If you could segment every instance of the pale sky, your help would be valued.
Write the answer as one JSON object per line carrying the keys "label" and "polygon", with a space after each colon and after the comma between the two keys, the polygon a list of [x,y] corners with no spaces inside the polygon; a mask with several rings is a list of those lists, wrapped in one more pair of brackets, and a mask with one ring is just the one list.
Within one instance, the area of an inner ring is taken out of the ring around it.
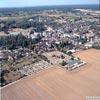
{"label": "pale sky", "polygon": [[32,6],[38,6],[51,5],[67,5],[80,4],[99,4],[99,0],[0,0],[0,7],[19,7]]}

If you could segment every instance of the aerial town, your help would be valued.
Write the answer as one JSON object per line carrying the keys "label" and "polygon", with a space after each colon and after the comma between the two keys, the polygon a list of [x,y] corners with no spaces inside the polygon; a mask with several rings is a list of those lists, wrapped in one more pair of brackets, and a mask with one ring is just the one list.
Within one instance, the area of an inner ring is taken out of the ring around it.
{"label": "aerial town", "polygon": [[[7,20],[7,18],[1,16],[0,25],[0,61],[1,71],[0,69],[1,77],[1,86],[3,86],[23,77],[39,71],[45,68],[51,67],[55,65],[55,64],[59,64],[66,67],[67,69],[71,70],[82,65],[86,64],[86,62],[82,61],[81,58],[75,58],[72,54],[79,51],[84,50],[91,48],[95,48],[100,49],[100,22],[99,24],[100,18],[99,20],[100,11],[96,11],[81,9],[73,9],[75,10],[64,12],[65,11],[53,10],[46,10],[39,12],[35,14],[31,14],[31,16],[26,16],[28,17],[23,19],[17,18],[16,20],[16,15],[11,19]],[[19,16],[23,16],[21,15],[19,14]],[[9,15],[12,16],[14,15]]]}
{"label": "aerial town", "polygon": [[[79,73],[83,68],[84,70],[89,63],[89,62],[80,56],[77,55],[78,53],[83,52],[90,50],[97,50],[99,53],[100,45],[100,11],[98,10],[86,9],[72,9],[67,11],[67,10],[52,9],[33,11],[29,9],[23,9],[17,10],[17,8],[13,9],[13,10],[9,8],[8,10],[6,9],[0,9],[0,62],[0,75],[1,73],[0,80],[0,85],[2,88],[8,86],[13,83],[26,77],[40,73],[44,70],[52,69],[57,67],[60,68],[58,71],[60,74],[59,70],[61,69],[67,71],[66,73],[68,73],[73,74],[76,70],[76,73],[78,69]],[[42,99],[34,99],[37,100],[44,100]],[[59,100],[57,99],[49,99],[52,100]],[[86,57],[89,54],[87,53]],[[8,100],[6,99],[1,99],[4,100]],[[15,99],[10,99],[13,100],[17,100]],[[16,99],[19,100],[23,100],[21,99]],[[64,99],[59,99],[62,100],[66,100]],[[99,58],[98,61],[100,60]]]}

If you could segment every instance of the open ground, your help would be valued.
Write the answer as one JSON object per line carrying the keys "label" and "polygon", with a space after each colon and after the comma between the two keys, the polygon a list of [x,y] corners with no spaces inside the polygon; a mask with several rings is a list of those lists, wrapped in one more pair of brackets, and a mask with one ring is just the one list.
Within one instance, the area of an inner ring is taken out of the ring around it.
{"label": "open ground", "polygon": [[86,96],[100,96],[100,58],[100,50],[91,49],[83,51],[73,54],[78,57],[79,57],[88,63],[82,67],[71,72],[59,67],[53,67],[53,68],[42,71],[39,73],[38,74],[26,77],[19,81],[11,85],[5,87],[1,89],[1,100],[85,100],[86,98]]}

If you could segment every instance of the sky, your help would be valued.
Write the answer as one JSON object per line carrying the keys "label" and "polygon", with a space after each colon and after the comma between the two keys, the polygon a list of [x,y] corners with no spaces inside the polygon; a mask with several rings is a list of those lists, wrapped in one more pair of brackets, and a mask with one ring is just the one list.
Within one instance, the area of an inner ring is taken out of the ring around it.
{"label": "sky", "polygon": [[99,2],[99,0],[0,0],[0,7],[20,7],[33,6],[38,6],[51,5],[67,5],[80,4],[98,4]]}

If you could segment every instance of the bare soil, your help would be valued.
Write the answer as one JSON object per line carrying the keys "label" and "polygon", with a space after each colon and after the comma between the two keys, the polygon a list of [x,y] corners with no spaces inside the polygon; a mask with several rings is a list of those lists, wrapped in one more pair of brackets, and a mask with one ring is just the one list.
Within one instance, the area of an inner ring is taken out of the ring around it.
{"label": "bare soil", "polygon": [[82,51],[74,54],[74,55],[79,57],[83,60],[87,62],[87,65],[86,65],[79,69],[77,69],[74,71],[70,72],[64,69],[59,67],[55,67],[47,70],[45,70],[35,75],[29,76],[15,83],[5,87],[1,89],[1,100],[86,100],[86,96],[100,96],[100,50],[90,49],[91,50]]}

